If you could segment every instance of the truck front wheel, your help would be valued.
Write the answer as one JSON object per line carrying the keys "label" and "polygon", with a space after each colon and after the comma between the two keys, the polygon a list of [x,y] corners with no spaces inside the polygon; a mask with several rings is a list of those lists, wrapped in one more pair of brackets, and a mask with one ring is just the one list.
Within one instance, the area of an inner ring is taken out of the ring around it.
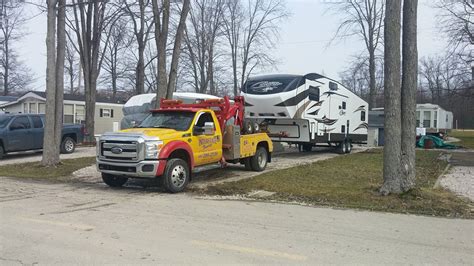
{"label": "truck front wheel", "polygon": [[183,160],[178,158],[174,158],[167,161],[166,167],[162,177],[163,181],[163,185],[166,190],[171,193],[175,193],[182,192],[186,187],[189,182],[190,176],[189,167],[187,163]]}
{"label": "truck front wheel", "polygon": [[105,184],[106,184],[111,187],[121,187],[127,182],[128,178],[123,176],[117,176],[110,174],[102,173],[102,178]]}
{"label": "truck front wheel", "polygon": [[255,171],[260,172],[264,170],[265,170],[268,160],[268,155],[267,150],[263,147],[258,147],[254,156],[250,158],[250,162],[252,170]]}

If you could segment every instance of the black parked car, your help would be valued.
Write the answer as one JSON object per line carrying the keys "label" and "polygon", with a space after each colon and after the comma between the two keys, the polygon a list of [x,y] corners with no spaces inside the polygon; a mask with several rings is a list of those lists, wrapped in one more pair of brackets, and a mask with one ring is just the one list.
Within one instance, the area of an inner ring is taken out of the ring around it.
{"label": "black parked car", "polygon": [[[44,126],[44,115],[32,114],[0,114],[0,159],[7,153],[11,152],[35,150],[40,150],[43,148]],[[77,144],[82,142],[84,137],[84,129],[82,125],[69,124],[64,124],[62,132],[61,153],[73,153]]]}

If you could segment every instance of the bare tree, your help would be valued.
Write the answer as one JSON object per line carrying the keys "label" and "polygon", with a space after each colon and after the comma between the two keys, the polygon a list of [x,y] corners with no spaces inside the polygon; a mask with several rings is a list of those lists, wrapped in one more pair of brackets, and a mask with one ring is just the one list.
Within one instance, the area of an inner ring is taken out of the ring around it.
{"label": "bare tree", "polygon": [[[154,18],[155,32],[155,37],[158,55],[157,66],[158,71],[157,72],[157,98],[172,98],[176,83],[177,75],[177,71],[181,50],[181,45],[186,25],[186,21],[190,8],[190,0],[184,0],[181,8],[179,12],[179,22],[175,34],[169,73],[168,76],[167,69],[166,50],[169,33],[170,18],[171,10],[170,0],[152,0]],[[156,101],[157,107],[160,101]]]}
{"label": "bare tree", "polygon": [[226,13],[223,21],[224,33],[228,41],[231,52],[232,69],[233,83],[233,90],[234,96],[238,94],[239,85],[238,76],[238,56],[241,38],[243,25],[244,21],[244,13],[243,6],[241,1],[227,0],[226,3]]}
{"label": "bare tree", "polygon": [[65,60],[66,62],[65,67],[66,75],[68,76],[69,86],[69,94],[73,94],[77,93],[80,88],[79,87],[75,88],[75,81],[76,81],[78,77],[78,73],[80,70],[78,66],[77,65],[77,56],[76,51],[73,44],[72,45],[72,40],[69,39],[66,44],[66,51]]}
{"label": "bare tree", "polygon": [[401,104],[400,69],[400,42],[401,8],[401,0],[395,0],[391,1],[387,1],[384,28],[385,39],[384,60],[385,64],[384,71],[384,86],[385,106],[384,110],[385,116],[385,125],[384,136],[385,142],[383,156],[383,174],[384,182],[380,190],[381,194],[385,195],[402,192],[401,187],[401,173],[400,169],[401,163],[401,119],[400,108]]}
{"label": "bare tree", "polygon": [[114,23],[109,24],[105,31],[104,44],[105,48],[104,53],[104,58],[102,66],[104,73],[101,77],[102,83],[109,87],[112,91],[112,98],[116,99],[117,92],[120,86],[127,82],[121,82],[119,81],[128,79],[133,64],[128,60],[127,51],[130,46],[132,46],[132,39],[126,27],[128,21],[122,18],[118,18]]}
{"label": "bare tree", "polygon": [[97,80],[99,76],[104,54],[101,43],[102,35],[108,21],[112,16],[106,16],[106,11],[107,1],[95,1],[91,2],[84,0],[72,0],[73,18],[68,20],[68,25],[75,34],[77,42],[77,50],[79,54],[84,78],[85,107],[86,111],[86,127],[88,134],[86,137],[86,142],[94,142],[94,131],[95,107],[97,88]]}
{"label": "bare tree", "polygon": [[[370,83],[369,58],[365,55],[358,55],[360,56],[355,56],[353,60],[349,63],[347,68],[343,71],[339,73],[340,79],[345,86],[368,102],[370,95]],[[375,73],[376,81],[376,99],[377,105],[381,105],[379,94],[383,92],[383,58],[376,57],[376,69]]]}
{"label": "bare tree", "polygon": [[66,0],[47,0],[47,36],[46,40],[47,48],[46,102],[45,128],[42,163],[45,166],[55,166],[60,163],[59,153],[62,133],[63,117],[64,72],[64,65],[66,45],[66,32],[65,28]]}
{"label": "bare tree", "polygon": [[185,38],[186,48],[184,53],[189,71],[192,78],[192,84],[196,92],[205,93],[209,90],[209,93],[216,94],[215,77],[215,64],[218,56],[216,52],[218,38],[222,36],[222,20],[224,9],[224,0],[194,0],[191,9],[189,17],[190,26],[185,32]]}
{"label": "bare tree", "polygon": [[404,0],[403,7],[403,16],[402,65],[401,109],[401,178],[401,191],[404,192],[414,188],[416,175],[415,166],[415,155],[416,129],[416,99],[418,68],[417,33],[417,10],[418,0]]}
{"label": "bare tree", "polygon": [[6,95],[15,90],[24,90],[33,80],[28,67],[19,58],[14,48],[14,43],[24,37],[25,33],[22,28],[27,19],[23,11],[24,2],[19,0],[2,0],[0,4],[0,49],[1,53],[0,64],[0,76],[2,87],[3,95]]}
{"label": "bare tree", "polygon": [[344,18],[337,31],[336,36],[344,38],[350,36],[358,36],[363,39],[368,53],[369,61],[369,107],[372,108],[376,107],[376,51],[382,42],[382,35],[385,0],[344,0],[342,1],[337,1],[333,4],[339,14],[344,14]]}
{"label": "bare tree", "polygon": [[130,18],[132,22],[133,26],[133,30],[135,37],[135,42],[137,46],[137,50],[138,58],[135,71],[136,75],[135,88],[136,86],[136,94],[143,94],[145,89],[145,51],[151,30],[153,29],[153,15],[151,11],[146,8],[150,6],[150,0],[143,0],[133,1],[130,4],[128,0],[124,0],[125,10],[127,14]]}
{"label": "bare tree", "polygon": [[[474,57],[472,47],[474,44],[474,2],[471,0],[459,0],[455,1],[449,0],[438,0],[435,5],[439,9],[441,14],[439,24],[440,29],[447,35],[450,48],[455,53],[460,55],[467,61],[472,62],[472,58]],[[474,63],[472,70],[474,74]]]}

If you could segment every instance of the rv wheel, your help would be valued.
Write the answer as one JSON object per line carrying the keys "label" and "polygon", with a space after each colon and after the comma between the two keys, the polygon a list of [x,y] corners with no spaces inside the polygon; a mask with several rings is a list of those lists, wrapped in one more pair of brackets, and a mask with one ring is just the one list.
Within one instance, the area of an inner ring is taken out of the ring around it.
{"label": "rv wheel", "polygon": [[348,153],[351,153],[352,149],[352,145],[350,140],[346,140],[344,143],[346,147],[345,149],[346,151],[344,152]]}
{"label": "rv wheel", "polygon": [[337,152],[341,154],[347,153],[346,152],[346,148],[345,141],[341,142],[339,142],[337,146]]}
{"label": "rv wheel", "polygon": [[252,122],[250,121],[244,121],[244,133],[247,134],[252,134],[254,131],[254,127]]}
{"label": "rv wheel", "polygon": [[253,125],[253,133],[257,133],[260,132],[260,125],[256,122],[254,122]]}

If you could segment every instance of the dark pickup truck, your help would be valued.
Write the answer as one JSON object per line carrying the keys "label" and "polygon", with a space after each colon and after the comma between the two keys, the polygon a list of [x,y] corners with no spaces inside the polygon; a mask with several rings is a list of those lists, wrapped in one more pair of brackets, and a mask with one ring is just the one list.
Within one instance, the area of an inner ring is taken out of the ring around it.
{"label": "dark pickup truck", "polygon": [[[35,150],[39,150],[43,148],[44,127],[44,115],[30,114],[0,114],[0,160],[6,153],[13,152]],[[83,142],[84,132],[83,126],[74,124],[68,125],[64,124],[62,132],[61,153],[73,153],[77,143]]]}

